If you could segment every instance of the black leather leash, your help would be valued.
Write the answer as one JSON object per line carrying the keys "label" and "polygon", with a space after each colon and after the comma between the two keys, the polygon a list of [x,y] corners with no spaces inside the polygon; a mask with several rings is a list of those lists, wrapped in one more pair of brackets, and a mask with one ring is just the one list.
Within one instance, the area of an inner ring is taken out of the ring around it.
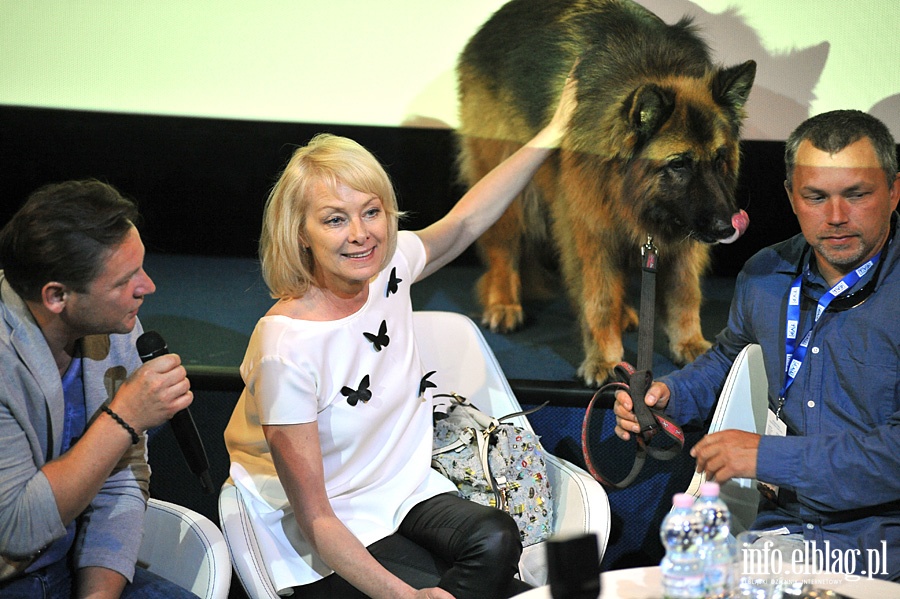
{"label": "black leather leash", "polygon": [[[680,426],[673,421],[660,410],[645,405],[644,398],[653,380],[652,371],[656,282],[658,251],[649,235],[647,241],[641,248],[642,258],[642,274],[637,361],[637,369],[624,361],[615,367],[615,374],[618,379],[601,386],[589,402],[582,425],[582,447],[586,465],[594,478],[605,485],[620,489],[629,486],[638,476],[648,456],[664,461],[672,459],[680,453],[684,444],[684,435]],[[590,455],[589,427],[597,402],[606,403],[610,394],[614,397],[616,391],[621,389],[628,392],[632,400],[634,413],[640,427],[640,433],[635,436],[637,451],[632,469],[621,481],[615,482],[602,475]],[[649,445],[652,439],[660,431],[673,440],[673,444],[662,448]]]}

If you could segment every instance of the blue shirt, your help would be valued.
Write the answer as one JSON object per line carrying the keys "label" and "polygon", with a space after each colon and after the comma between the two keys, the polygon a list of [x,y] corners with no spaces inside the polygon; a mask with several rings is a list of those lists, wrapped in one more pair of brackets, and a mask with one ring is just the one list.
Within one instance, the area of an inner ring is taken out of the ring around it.
{"label": "blue shirt", "polygon": [[[755,529],[786,528],[823,548],[827,540],[830,548],[855,557],[857,574],[866,569],[868,551],[878,552],[886,562],[873,574],[879,578],[900,579],[900,313],[896,310],[900,299],[900,240],[896,239],[897,213],[892,216],[892,241],[883,251],[879,267],[871,270],[848,294],[860,291],[874,278],[874,291],[860,304],[840,310],[840,305],[829,307],[814,328],[804,363],[786,396],[782,416],[788,428],[787,437],[762,436],[757,457],[757,478],[781,487],[776,504],[762,499]],[[667,411],[678,423],[701,422],[709,416],[734,358],[747,343],[759,343],[762,347],[767,377],[770,408],[775,412],[784,378],[787,297],[792,282],[811,261],[812,251],[800,234],[761,251],[748,261],[738,277],[728,322],[713,348],[687,367],[662,379],[672,391]],[[811,326],[816,301],[828,287],[813,267],[803,284],[801,335]]]}
{"label": "blue shirt", "polygon": [[[86,408],[83,381],[82,359],[79,350],[72,360],[61,381],[63,390],[65,406],[64,410],[65,414],[61,454],[69,450],[86,429]],[[75,539],[76,521],[72,520],[66,527],[66,535],[53,542],[41,555],[37,560],[27,568],[25,572],[34,572],[61,559],[65,558]]]}

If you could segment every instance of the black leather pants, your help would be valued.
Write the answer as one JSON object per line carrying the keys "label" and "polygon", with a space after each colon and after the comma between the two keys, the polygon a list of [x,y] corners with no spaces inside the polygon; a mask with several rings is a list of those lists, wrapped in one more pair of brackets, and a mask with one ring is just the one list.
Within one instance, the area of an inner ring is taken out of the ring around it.
{"label": "black leather pants", "polygon": [[[508,514],[494,508],[484,507],[451,494],[443,494],[422,502],[412,509],[403,521],[398,532],[369,546],[370,553],[387,569],[415,588],[440,587],[451,593],[458,599],[502,599],[529,590],[530,586],[514,578],[522,548],[516,524]],[[335,573],[315,583],[294,588],[298,597],[359,598],[366,597]]]}

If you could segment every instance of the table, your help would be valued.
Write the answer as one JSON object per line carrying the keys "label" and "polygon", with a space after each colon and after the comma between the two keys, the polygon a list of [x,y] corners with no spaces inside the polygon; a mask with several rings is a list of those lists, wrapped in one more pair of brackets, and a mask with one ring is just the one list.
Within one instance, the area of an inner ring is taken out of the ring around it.
{"label": "table", "polygon": [[[606,571],[601,576],[601,594],[599,599],[662,599],[660,567],[643,567],[637,568]],[[848,580],[842,575],[829,574],[829,581],[816,584],[819,588],[833,590],[848,599],[900,599],[900,584],[862,577],[856,580]],[[543,586],[518,595],[514,599],[551,599],[549,586]]]}
{"label": "table", "polygon": [[[643,567],[629,569],[611,570],[601,574],[601,592],[600,599],[662,599],[660,567]],[[543,586],[518,595],[514,599],[551,599],[549,586]]]}

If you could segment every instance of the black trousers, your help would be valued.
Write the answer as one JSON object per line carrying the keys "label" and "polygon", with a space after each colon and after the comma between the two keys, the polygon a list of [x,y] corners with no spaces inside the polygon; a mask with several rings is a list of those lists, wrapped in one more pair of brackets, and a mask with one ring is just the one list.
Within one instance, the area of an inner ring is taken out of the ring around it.
{"label": "black trousers", "polygon": [[[502,599],[526,591],[532,587],[515,578],[522,547],[517,526],[511,517],[503,511],[471,502],[451,493],[434,497],[415,506],[404,519],[398,532],[369,546],[368,550],[385,568],[415,588],[441,587],[459,599]],[[335,573],[317,582],[295,588],[296,596],[303,598],[362,598],[367,597]]]}

